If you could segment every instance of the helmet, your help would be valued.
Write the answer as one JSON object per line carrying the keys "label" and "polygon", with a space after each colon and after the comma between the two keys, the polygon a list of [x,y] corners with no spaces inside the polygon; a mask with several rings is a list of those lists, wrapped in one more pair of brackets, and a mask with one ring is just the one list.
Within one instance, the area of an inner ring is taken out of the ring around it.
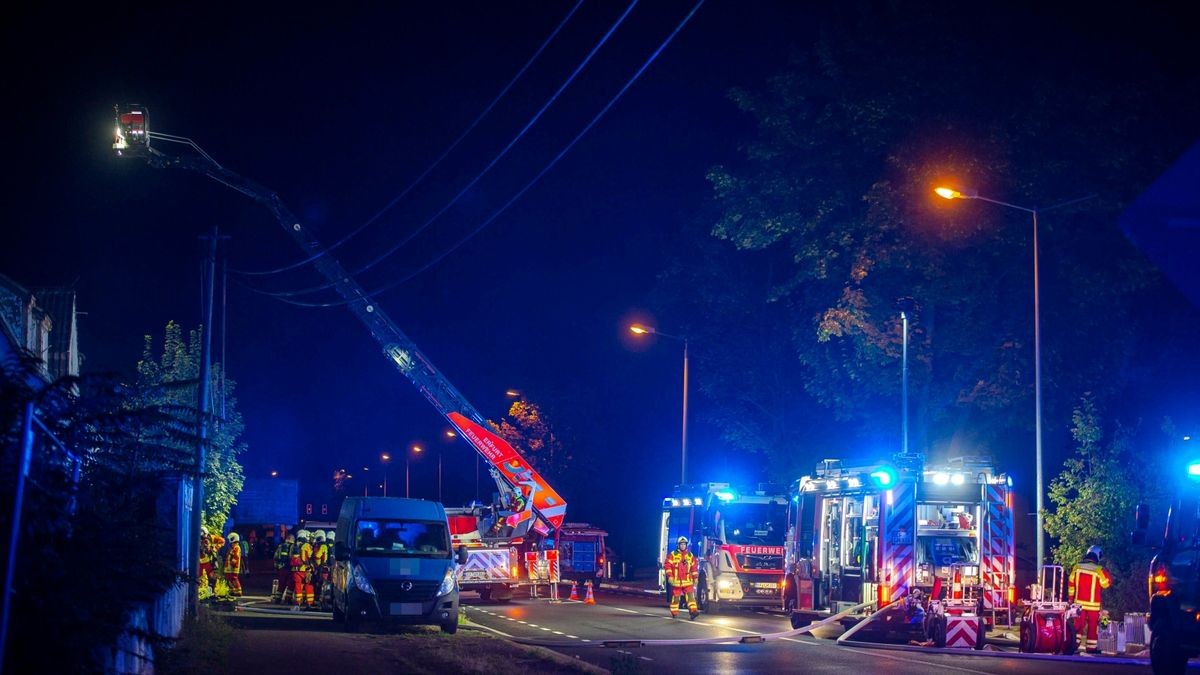
{"label": "helmet", "polygon": [[297,534],[297,539],[306,539],[310,538],[311,534],[307,529],[301,529]]}
{"label": "helmet", "polygon": [[231,542],[236,542],[240,540],[240,535],[236,532],[230,532],[228,540]]}
{"label": "helmet", "polygon": [[326,533],[326,540],[332,543],[335,539],[335,531],[331,530]]}
{"label": "helmet", "polygon": [[315,540],[324,540],[325,538],[325,534],[324,532],[320,530],[316,530],[314,536]]}
{"label": "helmet", "polygon": [[1090,558],[1096,562],[1100,562],[1102,558],[1102,551],[1101,547],[1097,545],[1092,545],[1087,551],[1085,555],[1085,559]]}
{"label": "helmet", "polygon": [[677,544],[687,544],[690,542],[689,541],[686,536],[680,536],[677,540]]}
{"label": "helmet", "polygon": [[200,529],[200,533],[205,536],[209,534],[209,531],[207,527],[202,525]]}
{"label": "helmet", "polygon": [[286,536],[285,541],[290,542],[294,542],[296,538],[295,534],[289,532]]}

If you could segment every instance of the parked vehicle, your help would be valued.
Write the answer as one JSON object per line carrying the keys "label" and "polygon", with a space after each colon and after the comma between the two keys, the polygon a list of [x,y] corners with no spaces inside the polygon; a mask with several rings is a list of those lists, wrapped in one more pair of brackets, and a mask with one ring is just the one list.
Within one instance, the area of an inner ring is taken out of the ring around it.
{"label": "parked vehicle", "polygon": [[457,629],[460,594],[454,567],[466,563],[466,549],[452,551],[446,512],[440,503],[415,499],[380,497],[347,497],[343,503],[337,523],[332,574],[333,618],[351,632],[357,630],[363,621],[379,621],[400,624],[437,624],[443,632],[453,634]]}
{"label": "parked vehicle", "polygon": [[[1163,536],[1156,555],[1151,560],[1148,578],[1150,601],[1149,626],[1151,630],[1150,654],[1153,671],[1157,674],[1184,673],[1188,659],[1200,655],[1200,567],[1196,563],[1200,550],[1200,460],[1181,468],[1184,475],[1169,507]],[[1138,505],[1134,543],[1145,543],[1149,520],[1148,506]]]}

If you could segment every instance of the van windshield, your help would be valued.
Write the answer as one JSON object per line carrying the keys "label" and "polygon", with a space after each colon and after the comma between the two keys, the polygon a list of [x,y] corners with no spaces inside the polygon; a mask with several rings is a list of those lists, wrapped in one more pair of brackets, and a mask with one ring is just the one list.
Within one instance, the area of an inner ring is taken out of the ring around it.
{"label": "van windshield", "polygon": [[357,554],[396,557],[414,557],[449,558],[450,554],[446,523],[436,521],[421,521],[374,519],[357,521],[354,534],[354,549]]}

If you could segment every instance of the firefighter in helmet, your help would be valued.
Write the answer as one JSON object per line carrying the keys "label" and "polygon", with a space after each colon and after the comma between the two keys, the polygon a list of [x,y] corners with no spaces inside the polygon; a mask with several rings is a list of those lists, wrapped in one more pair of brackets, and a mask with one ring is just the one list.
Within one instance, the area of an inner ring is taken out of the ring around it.
{"label": "firefighter in helmet", "polygon": [[1080,639],[1080,644],[1085,646],[1090,653],[1097,649],[1098,631],[1103,589],[1107,589],[1111,584],[1111,576],[1101,563],[1102,554],[1100,546],[1093,546],[1088,549],[1081,562],[1074,566],[1068,579],[1068,590],[1070,601],[1080,606],[1081,612],[1079,619],[1080,624],[1076,628],[1081,631],[1086,639]]}
{"label": "firefighter in helmet", "polygon": [[231,596],[237,598],[243,596],[243,590],[239,576],[243,570],[243,562],[242,549],[240,543],[240,535],[236,532],[231,532],[229,536],[229,547],[225,557],[223,572],[224,572]]}
{"label": "firefighter in helmet", "polygon": [[215,581],[215,567],[214,563],[216,556],[216,550],[213,545],[213,541],[206,526],[202,526],[201,531],[199,547],[199,576],[202,582],[208,586],[210,591]]}
{"label": "firefighter in helmet", "polygon": [[294,601],[294,607],[293,611],[306,609],[312,605],[313,599],[313,569],[312,565],[313,549],[310,543],[310,532],[304,528],[297,532],[297,543],[292,549],[292,553],[289,561],[292,574]]}
{"label": "firefighter in helmet", "polygon": [[285,603],[288,590],[292,588],[292,574],[290,566],[290,560],[295,542],[295,535],[289,532],[284,541],[277,548],[274,555],[273,563],[276,575],[272,590],[272,602],[276,604]]}
{"label": "firefighter in helmet", "polygon": [[677,541],[677,549],[669,553],[664,563],[664,567],[667,581],[673,591],[669,607],[672,617],[677,617],[683,600],[686,600],[690,618],[694,621],[699,612],[695,595],[695,589],[698,579],[698,561],[688,548],[689,540],[684,536],[680,536]]}

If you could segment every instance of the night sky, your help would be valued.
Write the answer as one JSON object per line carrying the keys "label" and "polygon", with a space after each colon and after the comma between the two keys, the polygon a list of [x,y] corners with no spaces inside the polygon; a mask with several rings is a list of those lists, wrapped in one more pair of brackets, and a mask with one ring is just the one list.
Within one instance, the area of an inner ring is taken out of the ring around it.
{"label": "night sky", "polygon": [[[194,328],[200,321],[201,235],[217,224],[227,236],[228,265],[241,270],[268,270],[300,259],[296,248],[262,206],[195,173],[159,170],[111,157],[112,104],[147,105],[152,130],[190,137],[228,168],[277,191],[294,212],[331,245],[386,206],[461,134],[576,5],[567,3],[387,3],[362,8],[206,7],[203,11],[106,5],[65,17],[62,8],[26,5],[5,22],[7,163],[0,271],[28,287],[75,284],[79,294],[80,342],[87,372],[132,372],[147,334],[160,341],[167,320]],[[625,333],[629,318],[654,318],[649,295],[684,224],[700,216],[712,194],[704,174],[712,165],[735,160],[752,127],[727,99],[731,86],[757,87],[812,41],[820,16],[802,3],[713,1],[705,3],[638,81],[546,176],[477,235],[468,236],[521,189],[589,122],[694,6],[691,2],[641,2],[526,136],[438,219],[360,279],[368,289],[423,271],[380,297],[391,317],[485,416],[497,420],[507,408],[506,389],[519,389],[531,400],[577,391],[595,403],[595,424],[609,453],[591,488],[568,494],[568,520],[598,522],[631,557],[648,553],[659,500],[679,476],[681,345],[662,339],[632,349]],[[265,277],[232,277],[219,341],[246,423],[246,476],[280,475],[322,485],[339,466],[357,471],[384,451],[399,453],[413,441],[436,447],[446,422],[382,356],[380,349],[346,309],[290,306],[251,290],[290,290],[324,283],[314,271],[303,269]],[[570,74],[626,9],[624,2],[586,2],[519,81],[454,151],[400,202],[334,254],[354,269],[415,231],[477,176]],[[1067,37],[1095,53],[1138,52],[1165,70],[1183,69],[1183,29],[1166,12],[1092,17],[1086,25],[1065,8],[1057,15],[1026,14],[1040,38]],[[719,440],[702,422],[705,400],[694,399],[689,434],[691,476],[734,481],[755,476],[755,468],[721,450]],[[462,503],[474,493],[474,452],[460,442],[444,446],[445,502]],[[436,496],[436,459],[413,463],[413,496]],[[390,485],[403,485],[403,466],[393,462]]]}

